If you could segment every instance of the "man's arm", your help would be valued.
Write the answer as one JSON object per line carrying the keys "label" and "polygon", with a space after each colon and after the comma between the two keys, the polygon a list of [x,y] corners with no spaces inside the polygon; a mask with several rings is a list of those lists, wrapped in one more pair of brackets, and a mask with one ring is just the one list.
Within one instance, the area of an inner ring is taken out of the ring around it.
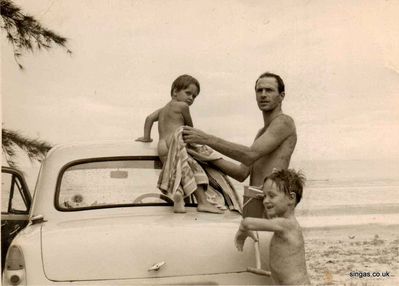
{"label": "man's arm", "polygon": [[250,168],[246,166],[243,164],[238,164],[228,161],[224,159],[217,159],[219,160],[210,161],[211,164],[219,168],[222,172],[231,177],[239,181],[240,182],[242,182],[249,176],[250,172]]}
{"label": "man's arm", "polygon": [[161,108],[148,115],[146,118],[144,126],[144,136],[142,137],[137,138],[135,141],[146,142],[151,142],[153,141],[151,137],[151,130],[154,122],[159,120],[159,114],[162,108]]}
{"label": "man's arm", "polygon": [[189,128],[185,127],[183,132],[184,136],[184,141],[187,143],[195,143],[207,145],[225,155],[231,158],[241,162],[248,166],[252,165],[259,158],[273,151],[289,136],[295,132],[295,127],[292,119],[287,116],[279,116],[273,120],[264,133],[257,138],[250,148],[249,147],[227,141],[212,135],[207,134],[197,129]]}

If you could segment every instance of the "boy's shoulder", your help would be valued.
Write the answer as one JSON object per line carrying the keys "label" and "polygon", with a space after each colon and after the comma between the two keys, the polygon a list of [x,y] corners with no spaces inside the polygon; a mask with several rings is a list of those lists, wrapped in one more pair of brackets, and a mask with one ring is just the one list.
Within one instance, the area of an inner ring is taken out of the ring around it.
{"label": "boy's shoulder", "polygon": [[180,110],[189,109],[189,105],[185,102],[177,101],[172,101],[168,104],[170,104],[170,107],[175,108],[173,109]]}
{"label": "boy's shoulder", "polygon": [[297,229],[298,227],[300,228],[298,223],[296,219],[294,218],[278,217],[271,219],[281,227],[283,231],[291,231]]}

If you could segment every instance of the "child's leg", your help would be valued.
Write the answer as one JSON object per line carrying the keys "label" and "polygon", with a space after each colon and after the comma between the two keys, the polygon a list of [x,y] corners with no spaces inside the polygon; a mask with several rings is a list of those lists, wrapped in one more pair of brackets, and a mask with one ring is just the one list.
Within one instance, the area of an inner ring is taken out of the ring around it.
{"label": "child's leg", "polygon": [[184,200],[183,195],[180,189],[179,188],[173,196],[174,206],[174,212],[177,213],[184,213],[186,212],[185,208],[185,204]]}
{"label": "child's leg", "polygon": [[216,213],[220,214],[224,213],[224,212],[214,205],[212,204],[207,200],[205,192],[202,186],[200,185],[194,193],[195,198],[196,197],[198,204],[197,210],[200,212],[205,212]]}

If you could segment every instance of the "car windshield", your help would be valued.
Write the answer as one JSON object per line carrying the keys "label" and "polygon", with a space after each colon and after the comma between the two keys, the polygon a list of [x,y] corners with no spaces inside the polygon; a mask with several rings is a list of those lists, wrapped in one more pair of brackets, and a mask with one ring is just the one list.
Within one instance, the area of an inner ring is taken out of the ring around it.
{"label": "car windshield", "polygon": [[59,180],[56,198],[57,208],[61,210],[79,210],[91,208],[97,208],[127,206],[160,205],[170,205],[171,201],[167,197],[163,196],[157,186],[158,179],[162,166],[160,161],[156,158],[140,158],[142,159],[122,160],[112,160],[94,161],[74,164],[66,168],[61,172]]}

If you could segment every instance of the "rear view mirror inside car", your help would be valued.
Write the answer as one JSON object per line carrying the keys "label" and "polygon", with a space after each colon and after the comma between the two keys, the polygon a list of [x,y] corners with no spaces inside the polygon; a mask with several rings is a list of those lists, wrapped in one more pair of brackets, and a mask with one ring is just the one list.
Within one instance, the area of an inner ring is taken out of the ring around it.
{"label": "rear view mirror inside car", "polygon": [[116,171],[112,171],[110,172],[110,176],[111,178],[120,179],[124,179],[128,178],[128,172],[126,171],[114,170]]}

